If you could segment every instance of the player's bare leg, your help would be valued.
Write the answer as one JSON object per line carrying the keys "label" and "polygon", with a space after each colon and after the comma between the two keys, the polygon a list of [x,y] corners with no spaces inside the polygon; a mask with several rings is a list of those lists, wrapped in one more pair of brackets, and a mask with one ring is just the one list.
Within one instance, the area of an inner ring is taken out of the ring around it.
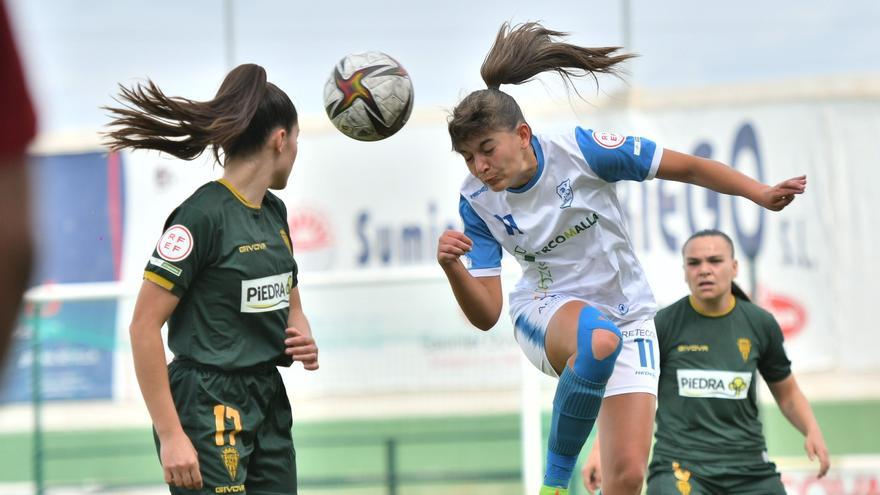
{"label": "player's bare leg", "polygon": [[648,393],[628,393],[604,398],[599,414],[598,429],[600,445],[602,480],[602,495],[634,495],[641,494],[647,471],[647,464],[653,431],[655,408],[655,396]]}

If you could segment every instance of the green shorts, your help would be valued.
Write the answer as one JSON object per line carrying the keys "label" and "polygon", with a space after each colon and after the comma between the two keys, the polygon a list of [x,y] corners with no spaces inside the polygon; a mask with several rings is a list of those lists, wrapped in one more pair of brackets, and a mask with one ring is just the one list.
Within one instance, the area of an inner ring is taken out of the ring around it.
{"label": "green shorts", "polygon": [[732,465],[726,464],[700,463],[659,459],[655,456],[650,465],[647,483],[647,495],[785,495],[786,491],[774,463],[770,462],[755,464]]}
{"label": "green shorts", "polygon": [[[239,371],[224,371],[218,368],[182,360],[174,360],[169,366],[169,377],[172,396],[184,430],[197,450],[203,485],[201,491],[170,486],[171,494],[210,494],[289,495],[297,493],[295,453],[291,434],[292,424],[291,408],[280,374],[274,365],[259,366]],[[154,431],[156,446],[159,452],[159,440]]]}

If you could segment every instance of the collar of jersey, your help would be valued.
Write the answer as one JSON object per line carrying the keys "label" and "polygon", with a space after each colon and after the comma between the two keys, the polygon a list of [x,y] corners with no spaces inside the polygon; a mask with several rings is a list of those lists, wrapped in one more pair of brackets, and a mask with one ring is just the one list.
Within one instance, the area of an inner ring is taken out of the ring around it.
{"label": "collar of jersey", "polygon": [[533,135],[531,139],[531,143],[537,160],[537,169],[535,175],[525,184],[517,188],[507,188],[506,191],[514,193],[523,193],[531,189],[541,177],[544,167],[544,158],[542,149],[537,138]]}
{"label": "collar of jersey", "polygon": [[229,183],[226,179],[222,178],[216,181],[224,186],[245,206],[252,209],[261,209],[261,207],[250,202],[238,191],[237,191],[233,185]]}
{"label": "collar of jersey", "polygon": [[724,310],[718,313],[708,312],[700,308],[695,299],[691,294],[688,298],[690,305],[694,311],[703,316],[714,318],[725,316],[729,314],[733,311],[736,306],[736,297],[731,295],[731,301],[728,307]]}

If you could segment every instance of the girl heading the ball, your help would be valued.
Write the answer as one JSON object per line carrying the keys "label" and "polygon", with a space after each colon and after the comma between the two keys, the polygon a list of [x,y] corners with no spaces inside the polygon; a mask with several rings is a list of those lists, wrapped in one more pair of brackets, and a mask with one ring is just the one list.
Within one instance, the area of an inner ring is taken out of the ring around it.
{"label": "girl heading the ball", "polygon": [[437,257],[461,309],[474,325],[485,331],[497,324],[502,308],[501,249],[518,259],[523,275],[508,297],[517,342],[531,362],[541,371],[560,380],[555,395],[542,494],[566,494],[578,455],[598,416],[604,494],[639,494],[643,486],[652,431],[658,380],[657,341],[653,319],[657,309],[654,297],[632,247],[614,183],[623,180],[643,181],[657,178],[695,184],[723,193],[745,197],[770,210],[779,211],[805,190],[806,178],[802,175],[768,187],[721,163],[666,149],[648,139],[574,126],[561,135],[534,135],[515,100],[501,89],[501,85],[522,83],[545,71],[554,71],[570,84],[573,77],[617,74],[621,63],[634,56],[615,47],[587,48],[561,42],[565,34],[532,22],[514,26],[503,24],[480,70],[487,88],[470,93],[455,107],[447,124],[453,149],[463,157],[470,174],[462,184],[459,202],[465,232],[447,231],[439,238]]}

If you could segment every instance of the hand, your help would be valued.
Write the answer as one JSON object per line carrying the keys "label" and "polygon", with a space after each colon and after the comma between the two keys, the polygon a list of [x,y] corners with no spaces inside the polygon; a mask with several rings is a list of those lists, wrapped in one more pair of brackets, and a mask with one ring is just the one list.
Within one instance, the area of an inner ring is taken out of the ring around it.
{"label": "hand", "polygon": [[164,474],[165,482],[172,486],[194,489],[200,489],[204,486],[199,468],[198,455],[191,442],[182,430],[165,438],[160,437],[160,459]]}
{"label": "hand", "polygon": [[318,361],[318,348],[312,336],[305,333],[294,327],[290,327],[285,330],[287,337],[284,341],[285,347],[285,353],[293,358],[293,360],[302,362],[304,369],[309,370],[316,370],[319,368]]}
{"label": "hand", "polygon": [[438,241],[438,250],[437,257],[438,263],[442,266],[447,266],[453,264],[463,255],[471,250],[473,243],[464,233],[452,230],[446,230],[440,237]]}
{"label": "hand", "polygon": [[801,176],[789,179],[771,187],[767,187],[761,194],[758,204],[772,211],[780,211],[791,203],[794,199],[795,195],[801,194],[805,191],[806,183],[806,175]]}
{"label": "hand", "polygon": [[830,466],[830,461],[824,439],[820,431],[817,430],[807,434],[805,441],[804,447],[808,457],[811,461],[818,457],[820,465],[817,478],[821,478],[825,476]]}
{"label": "hand", "polygon": [[601,487],[602,478],[601,471],[601,464],[599,452],[599,449],[593,448],[583,466],[581,471],[584,488],[591,494],[592,494]]}

